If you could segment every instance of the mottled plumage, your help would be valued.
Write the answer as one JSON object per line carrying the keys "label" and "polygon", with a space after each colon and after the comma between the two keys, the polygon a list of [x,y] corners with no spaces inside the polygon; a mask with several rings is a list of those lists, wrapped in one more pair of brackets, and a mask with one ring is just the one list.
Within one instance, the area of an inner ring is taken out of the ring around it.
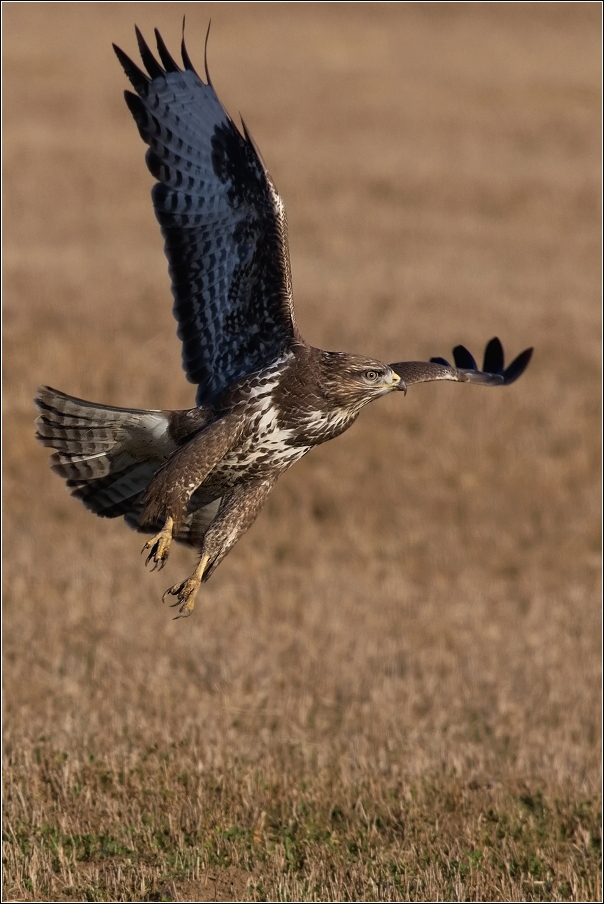
{"label": "mottled plumage", "polygon": [[246,128],[240,132],[219,102],[206,70],[206,83],[196,74],[182,40],[183,69],[174,61],[156,30],[159,64],[137,29],[139,48],[146,74],[116,46],[118,57],[136,93],[125,92],[126,101],[148,150],[146,164],[157,181],[152,190],[153,206],[164,237],[185,373],[197,386],[196,407],[186,411],[149,411],[108,407],[73,398],[48,387],[38,389],[37,439],[54,450],[50,465],[85,506],[102,517],[124,517],[129,527],[155,535],[143,547],[156,568],[163,568],[173,539],[199,549],[200,561],[190,578],[165,592],[174,595],[181,615],[191,613],[198,589],[257,516],[279,475],[315,446],[344,432],[372,399],[417,382],[445,380],[507,386],[525,370],[533,350],[527,349],[506,369],[498,338],[488,343],[482,372],[463,345],[454,349],[454,367],[442,358],[388,365],[369,358],[311,348],[300,335],[294,316],[285,208]]}

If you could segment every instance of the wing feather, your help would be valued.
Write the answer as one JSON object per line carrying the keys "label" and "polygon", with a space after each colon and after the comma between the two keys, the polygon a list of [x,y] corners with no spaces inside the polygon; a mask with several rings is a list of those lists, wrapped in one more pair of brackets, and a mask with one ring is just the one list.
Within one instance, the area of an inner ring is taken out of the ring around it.
{"label": "wing feather", "polygon": [[526,349],[504,369],[504,353],[500,340],[495,336],[487,345],[485,351],[483,369],[479,370],[473,356],[462,344],[453,348],[454,367],[443,357],[432,357],[429,362],[408,361],[391,364],[392,369],[400,376],[406,386],[413,383],[446,380],[462,382],[470,382],[484,385],[499,386],[511,385],[524,371],[531,360],[533,348]]}
{"label": "wing feather", "polygon": [[238,379],[270,365],[301,339],[294,318],[285,208],[245,126],[242,135],[221,104],[210,82],[204,83],[193,68],[183,40],[182,49],[184,72],[178,67],[157,30],[156,38],[163,69],[137,29],[136,33],[140,54],[148,76],[118,47],[115,51],[136,93],[125,92],[125,99],[148,149],[145,162],[157,182],[152,189],[153,206],[164,238],[184,367],[189,380],[198,385],[197,404],[205,404]]}

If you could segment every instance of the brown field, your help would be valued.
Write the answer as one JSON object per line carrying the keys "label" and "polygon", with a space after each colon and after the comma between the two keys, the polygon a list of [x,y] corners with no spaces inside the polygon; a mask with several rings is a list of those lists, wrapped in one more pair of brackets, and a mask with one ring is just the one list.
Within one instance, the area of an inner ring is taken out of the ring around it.
{"label": "brown field", "polygon": [[[4,900],[378,900],[601,900],[600,863],[600,184],[600,4],[218,4],[4,3]],[[135,53],[134,22],[150,37],[155,24],[173,49],[186,11],[189,53],[201,66],[207,21],[212,18],[209,56],[213,82],[230,112],[242,111],[287,204],[298,318],[303,333],[315,346],[367,353],[388,361],[447,354],[460,341],[479,355],[487,338],[499,334],[510,356],[533,344],[535,357],[522,381],[502,391],[448,384],[419,386],[370,406],[347,435],[316,450],[281,479],[259,520],[204,588],[192,618],[174,622],[160,595],[193,567],[192,553],[178,548],[160,576],[144,571],[140,539],[120,522],[96,519],[68,495],[33,438],[35,386],[45,382],[78,396],[125,407],[190,407],[195,393],[182,374],[161,237],[151,209],[143,146],[121,96],[126,83],[110,43]]]}

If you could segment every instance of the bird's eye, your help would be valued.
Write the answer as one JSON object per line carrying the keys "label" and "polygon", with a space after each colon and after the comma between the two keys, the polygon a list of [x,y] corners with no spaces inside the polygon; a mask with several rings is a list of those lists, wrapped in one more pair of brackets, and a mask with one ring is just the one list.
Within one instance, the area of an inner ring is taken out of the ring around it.
{"label": "bird's eye", "polygon": [[379,378],[380,375],[378,371],[369,369],[364,372],[364,378],[369,382],[376,382]]}

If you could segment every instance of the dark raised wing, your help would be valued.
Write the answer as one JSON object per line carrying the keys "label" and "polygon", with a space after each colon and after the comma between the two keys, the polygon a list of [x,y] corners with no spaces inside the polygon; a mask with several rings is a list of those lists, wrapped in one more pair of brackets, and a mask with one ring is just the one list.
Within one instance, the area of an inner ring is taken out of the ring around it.
{"label": "dark raised wing", "polygon": [[156,37],[161,66],[136,28],[140,54],[148,74],[142,72],[126,54],[114,45],[115,52],[137,94],[125,91],[125,99],[148,149],[145,162],[157,181],[152,190],[153,205],[165,240],[179,337],[183,344],[183,366],[190,381],[198,384],[197,404],[204,404],[237,379],[265,367],[282,356],[295,341],[301,341],[294,319],[285,209],[244,124],[242,135],[219,101],[206,71],[207,84],[195,73],[183,40],[181,50],[184,70],[173,60],[157,30]]}
{"label": "dark raised wing", "polygon": [[429,362],[401,362],[390,365],[406,385],[414,383],[441,380],[478,383],[483,385],[500,386],[509,385],[521,376],[528,365],[534,349],[529,348],[516,357],[508,367],[504,369],[504,354],[500,340],[496,337],[489,341],[485,350],[483,367],[480,371],[471,353],[462,344],[453,348],[454,367],[446,359],[438,357],[431,358]]}

